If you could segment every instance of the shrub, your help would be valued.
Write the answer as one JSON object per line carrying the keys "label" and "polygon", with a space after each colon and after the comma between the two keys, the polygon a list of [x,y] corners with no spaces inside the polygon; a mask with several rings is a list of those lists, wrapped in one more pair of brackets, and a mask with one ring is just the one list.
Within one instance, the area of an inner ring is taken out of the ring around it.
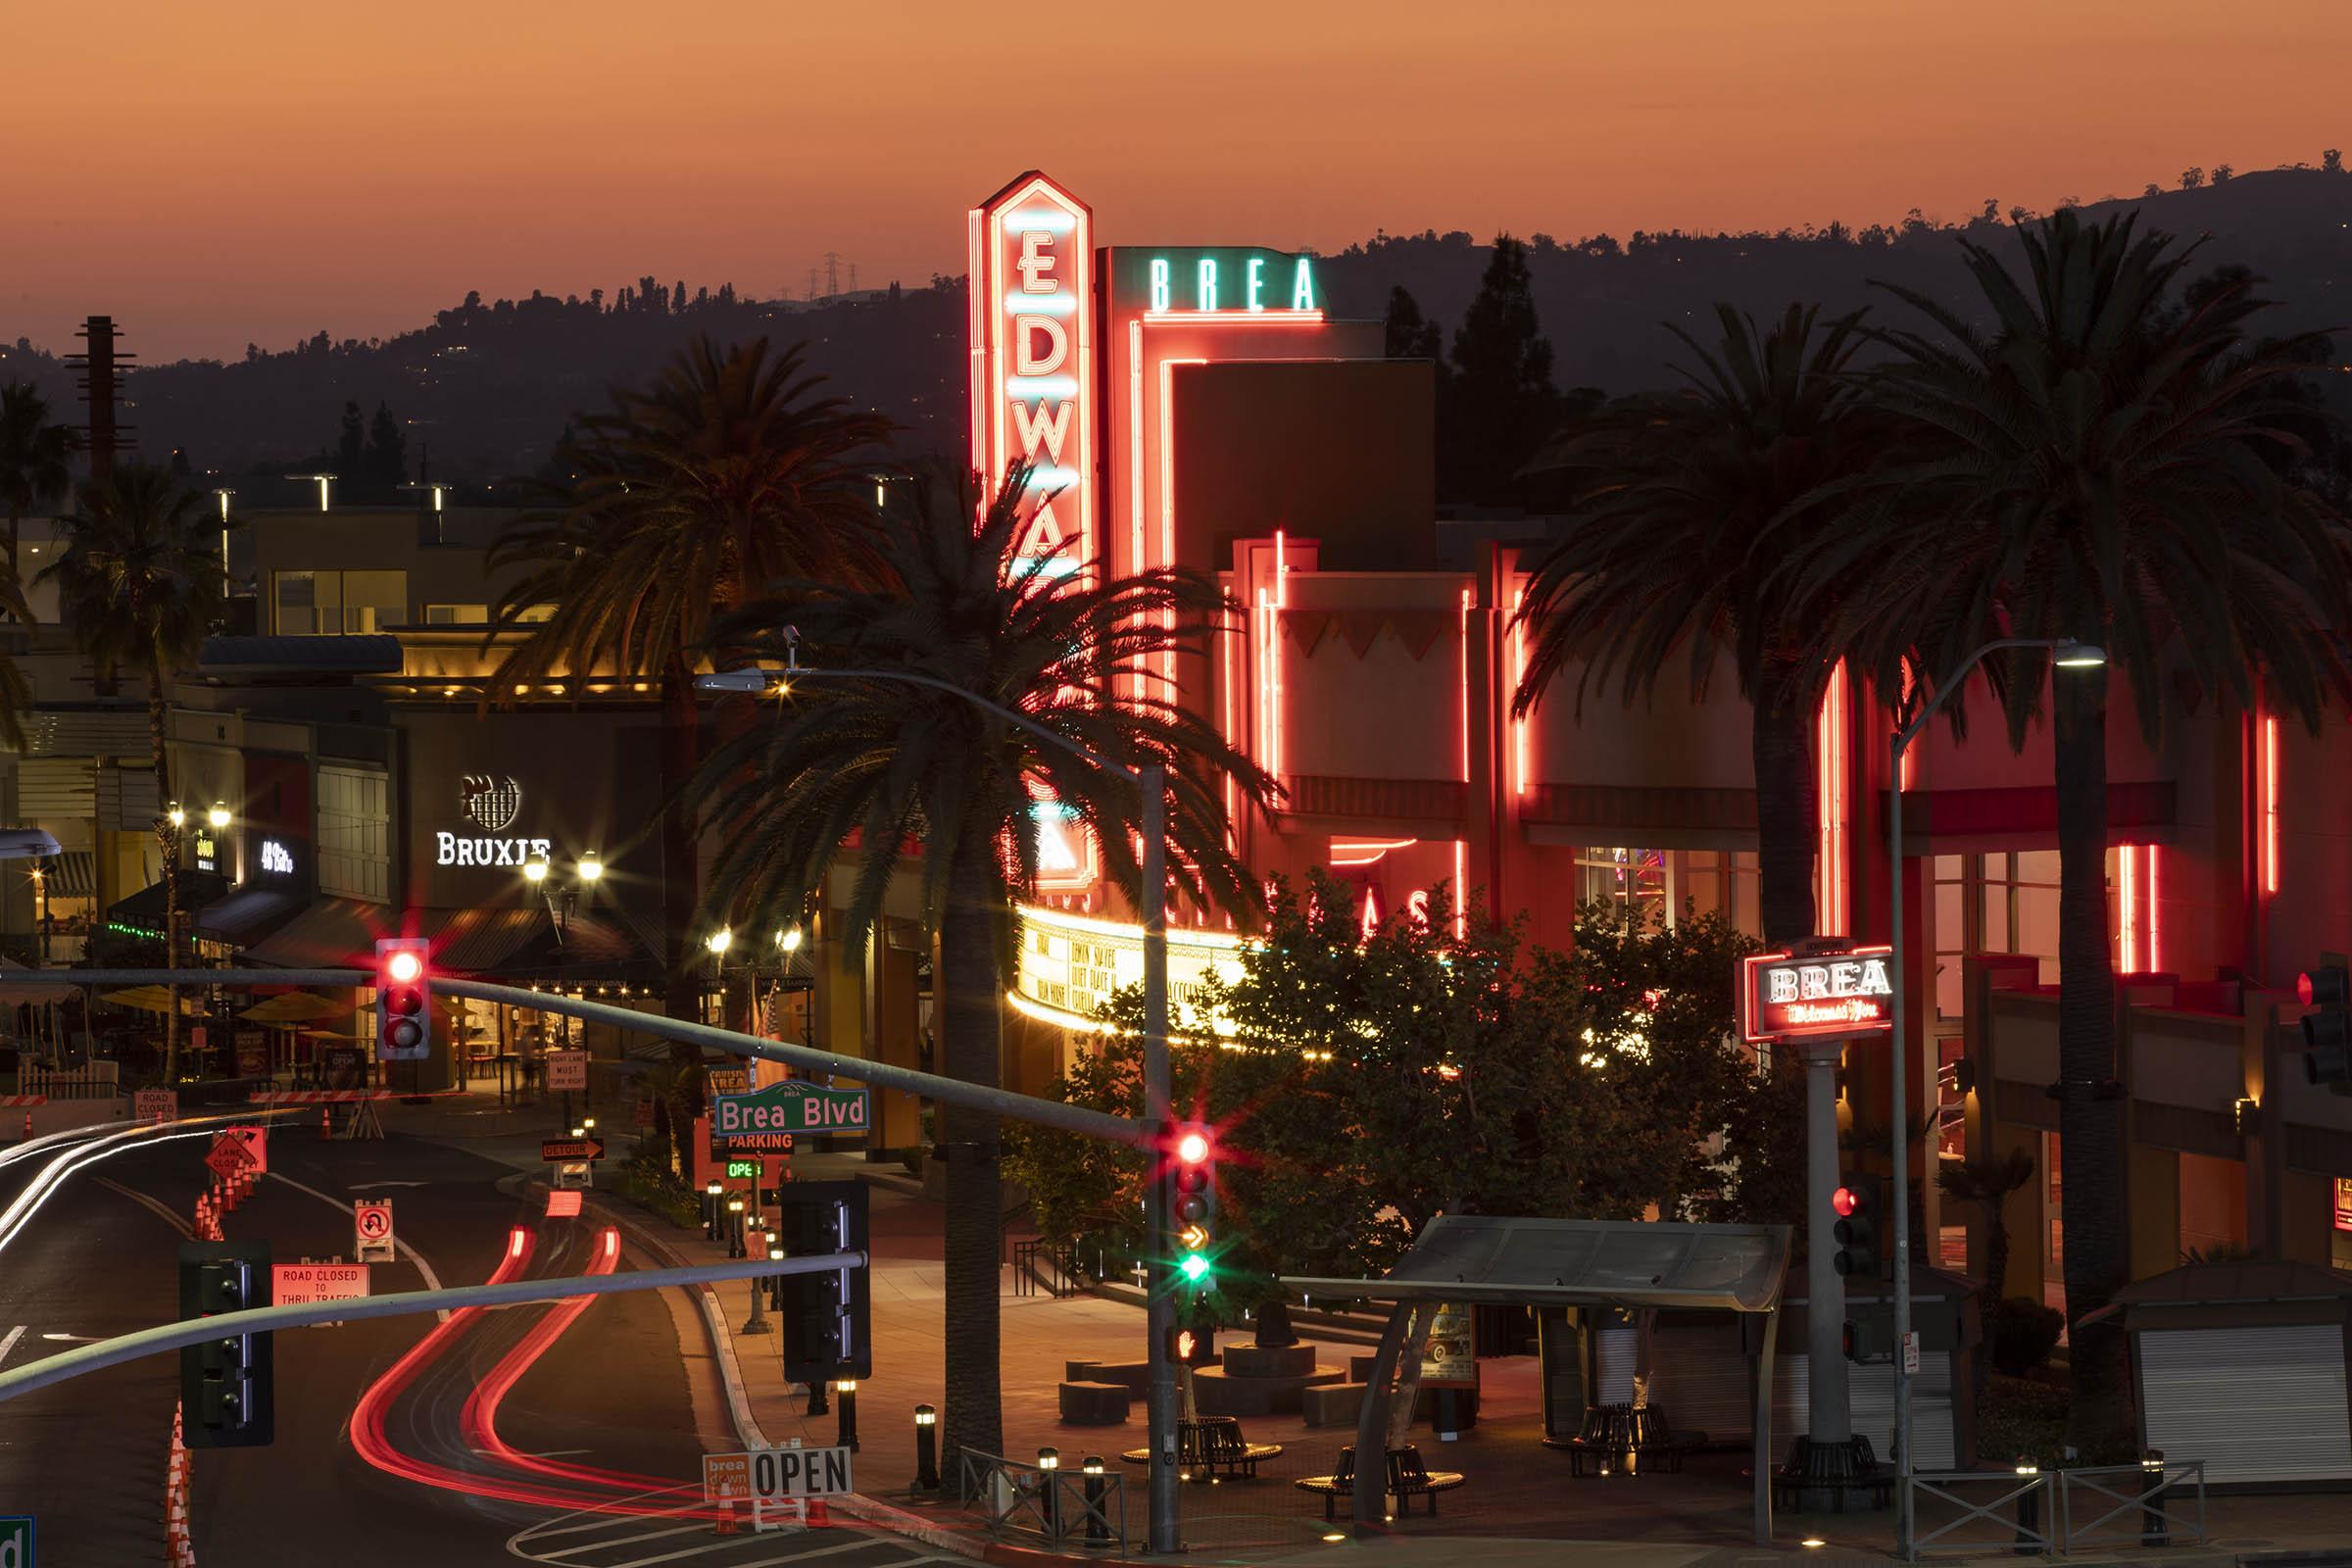
{"label": "shrub", "polygon": [[2063,1313],[2024,1297],[2013,1297],[1989,1304],[1985,1311],[1985,1331],[1993,1366],[2006,1376],[2024,1377],[2047,1363],[2066,1325]]}

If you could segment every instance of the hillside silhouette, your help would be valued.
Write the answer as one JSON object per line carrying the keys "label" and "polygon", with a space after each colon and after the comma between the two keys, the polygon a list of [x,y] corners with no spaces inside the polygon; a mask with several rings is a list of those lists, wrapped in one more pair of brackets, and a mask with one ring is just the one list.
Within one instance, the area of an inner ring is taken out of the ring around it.
{"label": "hillside silhouette", "polygon": [[[389,408],[404,427],[411,478],[428,451],[434,478],[484,486],[537,471],[573,413],[603,406],[609,385],[642,380],[693,333],[808,342],[810,368],[832,377],[831,391],[899,421],[901,454],[959,453],[965,428],[963,280],[955,277],[810,304],[749,301],[727,286],[694,293],[647,277],[612,297],[482,301],[474,294],[419,328],[383,341],[334,341],[325,332],[283,352],[253,348],[238,362],[188,361],[137,369],[129,391],[141,454],[160,458],[181,449],[194,469],[254,476],[246,506],[276,499],[265,486],[331,453],[346,404]],[[1615,394],[1666,384],[1675,346],[1659,322],[1698,322],[1718,299],[1765,316],[1793,299],[1818,300],[1832,313],[1866,306],[1900,314],[1872,280],[1891,281],[1960,305],[1969,300],[1955,236],[2007,246],[2013,215],[1992,203],[1964,223],[1937,223],[1915,212],[1897,224],[1736,234],[1647,233],[1564,240],[1528,234],[1530,279],[1560,387],[1591,386]],[[2262,324],[2271,333],[2352,324],[2352,181],[2331,158],[2328,167],[2252,172],[2131,198],[2081,204],[2086,218],[2136,208],[2141,224],[2203,242],[2193,270],[2241,265],[2267,280],[2265,293],[2281,304]],[[1492,246],[1464,232],[1380,235],[1322,261],[1326,305],[1337,315],[1380,319],[1395,286],[1406,287],[1448,341],[1492,256]],[[76,417],[72,379],[61,359],[22,341],[0,353],[0,378],[30,375],[64,417]],[[1257,235],[1201,235],[1202,240],[1253,240]]]}

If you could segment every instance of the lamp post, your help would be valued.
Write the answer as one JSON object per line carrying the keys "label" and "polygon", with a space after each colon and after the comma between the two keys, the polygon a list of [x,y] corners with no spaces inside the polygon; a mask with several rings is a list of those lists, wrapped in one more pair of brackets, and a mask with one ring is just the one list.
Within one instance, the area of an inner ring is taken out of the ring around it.
{"label": "lamp post", "polygon": [[[755,1277],[749,1282],[751,1289],[751,1315],[744,1326],[743,1333],[763,1334],[771,1331],[765,1312],[767,1294],[766,1281]],[[755,1233],[749,1240],[746,1256],[755,1253],[773,1257],[774,1253],[768,1248],[764,1237]]]}
{"label": "lamp post", "polygon": [[2001,638],[1981,645],[1944,677],[1907,723],[1897,727],[1890,737],[1887,786],[1889,942],[1892,956],[1890,1064],[1892,1168],[1890,1205],[1892,1209],[1895,1434],[1900,1484],[1897,1489],[1896,1556],[1911,1557],[1914,1524],[1910,1479],[1913,1472],[1912,1409],[1909,1362],[1911,1348],[1910,1252],[1908,1197],[1907,968],[1904,952],[1902,760],[1909,745],[1926,727],[1946,699],[1963,685],[1968,674],[1990,654],[2013,649],[2047,650],[2057,668],[2096,667],[2107,662],[2103,649],[2070,638]]}
{"label": "lamp post", "polygon": [[[603,868],[598,851],[588,849],[576,858],[568,876],[559,875],[550,859],[545,855],[535,855],[525,860],[520,871],[528,889],[542,901],[550,916],[560,956],[568,956],[568,925],[580,899],[600,882]],[[571,1025],[567,1014],[561,1023],[563,1046],[571,1045]],[[568,1107],[568,1090],[564,1094]]]}
{"label": "lamp post", "polygon": [[46,867],[37,861],[30,870],[37,906],[37,922],[40,933],[40,957],[38,966],[46,967],[50,955],[51,929]]}
{"label": "lamp post", "polygon": [[726,1205],[729,1214],[728,1231],[728,1257],[734,1258],[746,1255],[743,1235],[743,1215],[745,1204],[741,1198],[729,1199]]}
{"label": "lamp post", "polygon": [[[793,679],[867,680],[919,686],[940,691],[980,709],[1097,768],[1135,785],[1140,794],[1141,884],[1145,1023],[1143,1046],[1147,1126],[1154,1135],[1164,1136],[1170,1124],[1171,1078],[1168,1054],[1167,948],[1165,918],[1167,779],[1164,764],[1154,762],[1136,770],[1114,762],[1039,724],[1036,720],[943,679],[907,670],[809,669],[799,665],[797,637],[789,641],[790,661],[786,669],[752,667],[696,676],[697,690],[710,694],[786,695]],[[1148,1543],[1153,1554],[1180,1550],[1180,1478],[1177,1446],[1177,1380],[1167,1351],[1170,1333],[1176,1325],[1174,1296],[1165,1281],[1155,1281],[1147,1295]],[[1147,1254],[1156,1269],[1165,1270],[1168,1253],[1167,1196],[1155,1187],[1148,1202]]]}
{"label": "lamp post", "polygon": [[720,1239],[719,1217],[721,1212],[720,1200],[723,1193],[723,1183],[714,1177],[706,1186],[705,1223],[707,1240],[715,1241]]}

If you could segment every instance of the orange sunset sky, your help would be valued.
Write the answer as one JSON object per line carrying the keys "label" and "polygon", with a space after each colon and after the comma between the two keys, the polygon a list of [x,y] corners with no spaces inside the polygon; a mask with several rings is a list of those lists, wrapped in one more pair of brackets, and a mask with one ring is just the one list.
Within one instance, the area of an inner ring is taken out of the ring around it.
{"label": "orange sunset sky", "polygon": [[0,10],[0,334],[65,350],[81,315],[111,310],[147,360],[400,331],[463,297],[613,290],[642,273],[797,296],[826,250],[857,264],[861,286],[961,270],[960,211],[1024,167],[1047,168],[1094,203],[1102,239],[1233,241],[1336,249],[1384,227],[1554,233],[1894,220],[1910,206],[1954,219],[1991,199],[2040,208],[2173,181],[2187,165],[2266,169],[2352,141],[2352,5],[2343,0],[1601,0],[990,6],[911,0],[396,0],[370,5],[272,0],[16,0]]}

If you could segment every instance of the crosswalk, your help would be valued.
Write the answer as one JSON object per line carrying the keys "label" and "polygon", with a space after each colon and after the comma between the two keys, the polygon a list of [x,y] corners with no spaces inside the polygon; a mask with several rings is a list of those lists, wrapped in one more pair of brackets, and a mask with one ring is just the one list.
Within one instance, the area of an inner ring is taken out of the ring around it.
{"label": "crosswalk", "polygon": [[896,1537],[840,1524],[811,1528],[795,1524],[754,1533],[747,1518],[737,1534],[717,1535],[709,1519],[682,1517],[703,1508],[699,1500],[631,1515],[589,1510],[556,1516],[515,1533],[506,1544],[510,1556],[554,1568],[654,1568],[664,1563],[686,1568],[767,1568],[771,1565],[810,1564],[818,1568],[914,1568],[923,1564],[966,1564],[968,1559],[943,1554]]}

